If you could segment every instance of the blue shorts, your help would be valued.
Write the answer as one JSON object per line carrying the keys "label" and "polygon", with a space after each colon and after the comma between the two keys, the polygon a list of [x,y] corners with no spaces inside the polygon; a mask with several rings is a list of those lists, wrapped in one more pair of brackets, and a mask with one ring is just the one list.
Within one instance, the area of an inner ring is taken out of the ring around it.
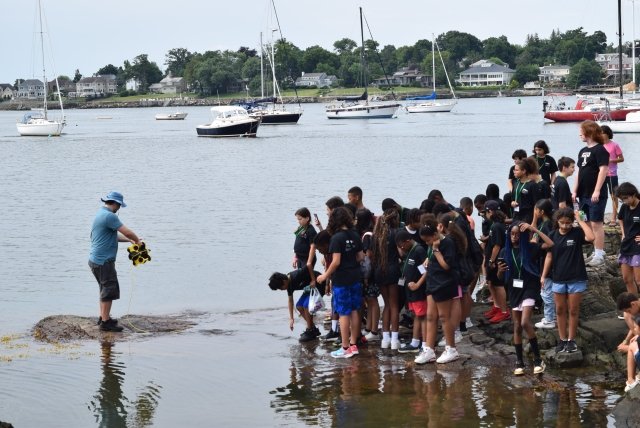
{"label": "blue shorts", "polygon": [[555,281],[552,285],[552,289],[554,293],[563,294],[572,294],[581,293],[586,291],[587,285],[587,281],[575,281],[577,282],[561,283],[557,283]]}
{"label": "blue shorts", "polygon": [[334,284],[332,289],[333,291],[333,311],[337,313],[341,316],[348,316],[354,311],[359,310],[362,306],[363,299],[362,286],[361,282],[350,285],[338,285]]}
{"label": "blue shorts", "polygon": [[590,198],[581,197],[580,200],[580,208],[587,216],[588,221],[593,222],[603,222],[604,220],[605,209],[607,204],[607,198],[600,198],[598,202],[593,203]]}
{"label": "blue shorts", "polygon": [[634,357],[636,365],[636,371],[639,367],[640,369],[640,351],[635,353]]}
{"label": "blue shorts", "polygon": [[309,300],[310,294],[310,292],[304,292],[298,300],[296,304],[296,307],[301,307],[307,309],[308,309]]}

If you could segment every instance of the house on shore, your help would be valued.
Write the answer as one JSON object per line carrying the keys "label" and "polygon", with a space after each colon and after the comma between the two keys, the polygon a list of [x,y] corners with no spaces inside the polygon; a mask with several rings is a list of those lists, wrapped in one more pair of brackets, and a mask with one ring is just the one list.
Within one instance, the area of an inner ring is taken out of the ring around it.
{"label": "house on shore", "polygon": [[308,73],[302,72],[302,76],[296,79],[295,84],[298,87],[314,87],[321,88],[330,87],[336,84],[338,79],[335,75],[328,75],[325,73]]}
{"label": "house on shore", "polygon": [[[620,57],[618,53],[602,53],[600,54],[596,54],[595,60],[605,72],[608,79],[616,79],[620,74]],[[633,58],[628,57],[625,53],[622,53],[622,73],[623,77],[631,78],[633,71]],[[640,59],[635,57],[635,64],[637,64]]]}
{"label": "house on shore", "polygon": [[14,98],[16,94],[16,92],[14,89],[13,85],[6,83],[0,83],[0,100],[9,100]]}
{"label": "house on shore", "polygon": [[44,95],[44,83],[38,79],[28,79],[18,84],[17,98],[22,99],[42,99]]}
{"label": "house on shore", "polygon": [[370,83],[375,86],[412,86],[429,87],[432,83],[432,76],[423,74],[416,67],[403,67],[395,72],[389,77],[383,77],[375,79]]}
{"label": "house on shore", "polygon": [[570,66],[566,65],[550,65],[539,67],[540,71],[538,75],[539,81],[544,84],[548,84],[561,83],[569,76],[570,72]]}
{"label": "house on shore", "polygon": [[115,75],[110,74],[108,75],[102,75],[91,77],[81,78],[76,84],[76,91],[68,93],[70,98],[77,97],[103,97],[117,94],[117,84]]}
{"label": "house on shore", "polygon": [[487,60],[481,60],[470,65],[469,68],[460,73],[456,82],[463,86],[503,86],[509,84],[515,74],[515,70],[510,69],[509,66],[499,65]]}
{"label": "house on shore", "polygon": [[186,82],[183,77],[173,77],[169,71],[169,74],[159,82],[150,85],[148,89],[151,93],[174,94],[178,94],[184,92],[186,92],[187,88]]}

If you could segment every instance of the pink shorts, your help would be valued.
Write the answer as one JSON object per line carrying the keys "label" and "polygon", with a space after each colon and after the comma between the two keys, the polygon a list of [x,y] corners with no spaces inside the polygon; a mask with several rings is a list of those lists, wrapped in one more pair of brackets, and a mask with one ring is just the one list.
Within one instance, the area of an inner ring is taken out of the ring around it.
{"label": "pink shorts", "polygon": [[427,311],[427,304],[426,300],[419,300],[421,301],[409,302],[408,303],[408,308],[412,311],[413,311],[416,316],[421,317],[426,315]]}
{"label": "pink shorts", "polygon": [[522,312],[525,306],[526,307],[534,307],[535,305],[535,300],[530,298],[527,298],[522,301],[518,307],[513,308],[514,311],[518,311]]}

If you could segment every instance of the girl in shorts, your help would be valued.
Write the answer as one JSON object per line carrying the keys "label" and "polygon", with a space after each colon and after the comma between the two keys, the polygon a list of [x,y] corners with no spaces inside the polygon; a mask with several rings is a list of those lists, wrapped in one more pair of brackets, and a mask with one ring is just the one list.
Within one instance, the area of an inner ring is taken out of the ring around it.
{"label": "girl in shorts", "polygon": [[362,291],[360,263],[364,257],[362,250],[362,243],[359,236],[353,227],[353,218],[347,208],[339,207],[331,213],[327,229],[331,235],[329,251],[332,255],[331,263],[324,273],[316,278],[319,283],[331,278],[332,282],[333,300],[333,310],[338,313],[341,333],[342,347],[330,354],[335,358],[350,358],[359,353],[356,343],[361,334],[360,327],[360,318],[359,311],[362,306]]}
{"label": "girl in shorts", "polygon": [[[534,355],[534,374],[542,373],[546,368],[541,358],[536,335],[531,319],[536,300],[540,297],[540,264],[539,259],[542,248],[550,248],[554,245],[550,238],[535,227],[526,223],[516,223],[509,228],[509,238],[498,259],[498,275],[504,278],[508,291],[510,304],[512,308],[513,330],[513,340],[517,359],[514,375],[524,375],[523,341],[522,337],[523,329],[526,334],[532,351]],[[542,243],[530,242],[528,234],[537,234]]]}
{"label": "girl in shorts", "polygon": [[622,238],[620,246],[620,253],[618,261],[620,265],[622,276],[628,292],[638,294],[638,284],[640,284],[640,196],[635,185],[628,182],[623,182],[617,188],[615,194],[622,202],[617,218],[622,232]]}
{"label": "girl in shorts", "polygon": [[[315,265],[315,248],[313,245],[314,240],[317,233],[314,227],[311,223],[311,214],[308,208],[304,207],[299,209],[295,212],[295,216],[298,222],[299,226],[294,232],[295,236],[296,236],[294,244],[294,256],[292,266],[295,269],[308,269],[312,272]],[[307,266],[309,261],[309,269]]]}
{"label": "girl in shorts", "polygon": [[[456,271],[458,254],[465,254],[461,249],[466,249],[466,236],[450,221],[450,233],[445,236],[442,222],[435,227],[431,225],[423,226],[420,231],[421,238],[428,245],[427,256],[427,276],[426,283],[427,305],[427,322],[426,335],[420,352],[414,361],[418,364],[424,364],[429,362],[446,363],[459,359],[459,355],[455,347],[454,336],[455,324],[451,317],[453,301],[455,297],[461,297],[461,289],[459,283],[459,276]],[[446,343],[445,350],[437,359],[434,350],[436,342],[438,320],[441,321]]]}
{"label": "girl in shorts", "polygon": [[[578,349],[575,341],[577,330],[581,297],[587,286],[587,275],[582,248],[585,243],[593,242],[594,235],[590,227],[580,215],[578,211],[574,211],[570,208],[563,208],[556,211],[554,215],[554,229],[549,236],[554,245],[546,255],[544,269],[540,281],[542,285],[547,277],[551,276],[553,283],[552,287],[554,294],[558,332],[560,339],[555,352],[576,352]],[[573,225],[577,218],[578,228]]]}
{"label": "girl in shorts", "polygon": [[365,331],[365,340],[370,341],[379,340],[380,336],[378,330],[378,326],[380,315],[380,309],[378,301],[378,297],[380,293],[379,289],[373,278],[372,265],[371,261],[373,257],[372,246],[373,214],[366,208],[357,209],[356,216],[356,228],[361,238],[363,246],[364,258],[361,265],[363,277],[364,295],[367,311]]}
{"label": "girl in shorts", "polygon": [[490,310],[486,311],[484,315],[490,322],[495,324],[510,319],[510,314],[507,309],[506,294],[503,283],[497,276],[497,258],[501,250],[505,246],[506,228],[505,223],[506,217],[505,213],[500,210],[499,203],[494,200],[490,200],[485,203],[485,214],[491,222],[489,233],[485,248],[485,255],[486,281],[492,298],[493,304]]}

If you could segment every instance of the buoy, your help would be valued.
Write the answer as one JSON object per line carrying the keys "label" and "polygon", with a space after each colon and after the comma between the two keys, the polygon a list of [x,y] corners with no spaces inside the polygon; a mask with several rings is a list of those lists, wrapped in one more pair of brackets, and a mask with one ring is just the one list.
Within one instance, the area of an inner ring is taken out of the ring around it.
{"label": "buoy", "polygon": [[521,104],[521,100],[519,97],[518,102],[518,104]]}

